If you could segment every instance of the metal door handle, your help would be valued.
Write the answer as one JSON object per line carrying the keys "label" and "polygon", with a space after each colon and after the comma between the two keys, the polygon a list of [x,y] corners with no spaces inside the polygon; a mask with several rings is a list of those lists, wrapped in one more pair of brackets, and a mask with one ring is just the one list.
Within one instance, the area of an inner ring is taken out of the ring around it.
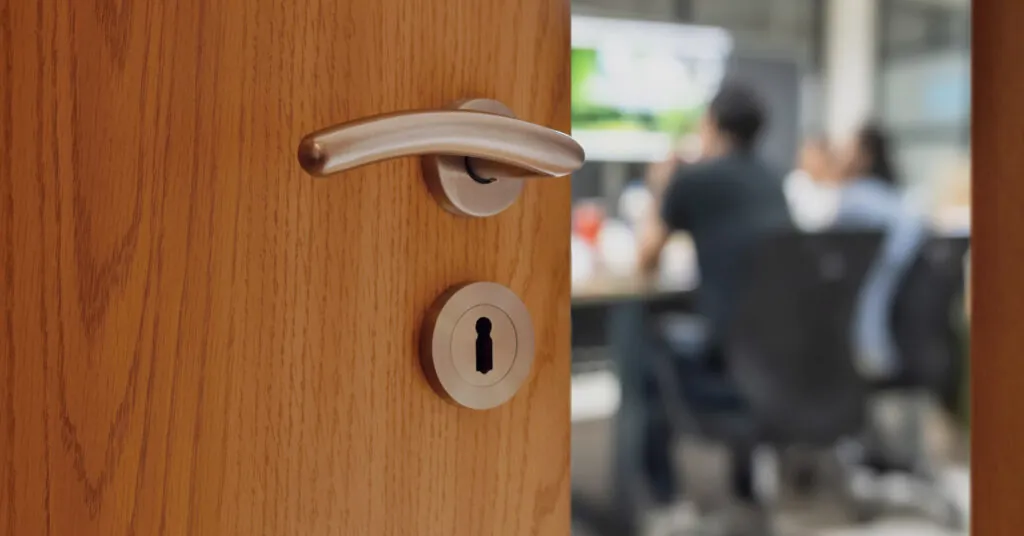
{"label": "metal door handle", "polygon": [[[549,128],[516,119],[508,108],[496,101],[477,99],[458,103],[446,110],[414,111],[374,116],[334,126],[306,135],[299,144],[298,158],[302,168],[312,176],[322,177],[390,158],[418,155],[425,157],[424,167],[431,189],[446,208],[462,215],[484,216],[499,212],[515,201],[521,187],[519,179],[565,176],[578,169],[584,163],[584,150],[570,136]],[[494,183],[515,183],[501,187]]]}
{"label": "metal door handle", "polygon": [[[310,134],[303,139],[299,148],[299,159],[304,169],[313,176],[325,176],[382,160],[405,156],[433,154],[470,157],[473,169],[479,172],[498,164],[494,179],[506,178],[501,173],[511,173],[517,178],[536,176],[558,177],[570,174],[582,165],[584,158],[582,147],[570,137],[560,132],[538,125],[512,118],[484,112],[457,110],[418,111],[381,115],[342,124]],[[516,167],[526,172],[515,172]]]}

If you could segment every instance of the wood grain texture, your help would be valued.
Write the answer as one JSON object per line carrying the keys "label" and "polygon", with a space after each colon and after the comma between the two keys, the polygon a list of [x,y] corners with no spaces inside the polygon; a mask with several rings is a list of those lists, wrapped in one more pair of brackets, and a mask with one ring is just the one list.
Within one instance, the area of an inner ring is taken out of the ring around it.
{"label": "wood grain texture", "polygon": [[[433,202],[411,157],[374,165],[327,180],[310,180],[298,167],[294,153],[300,136],[319,127],[382,112],[435,107],[466,97],[497,98],[526,120],[569,130],[569,4],[563,0],[384,0],[362,1],[225,0],[36,2],[0,0],[0,536],[238,535],[479,536],[569,534],[569,181],[531,182],[517,205],[497,217],[481,220],[450,217]],[[534,317],[538,352],[531,378],[511,403],[490,412],[477,412],[448,405],[431,391],[419,367],[416,346],[421,316],[435,297],[452,284],[474,280],[502,282],[522,297]]]}
{"label": "wood grain texture", "polygon": [[972,318],[972,532],[975,536],[1018,535],[1024,525],[1024,397],[1024,277],[1021,272],[1024,265],[1024,182],[1020,181],[1024,163],[1024,68],[1019,61],[1024,52],[1024,34],[1019,26],[1024,19],[1024,3],[995,0],[976,0],[973,5],[973,103],[972,136],[973,167]]}

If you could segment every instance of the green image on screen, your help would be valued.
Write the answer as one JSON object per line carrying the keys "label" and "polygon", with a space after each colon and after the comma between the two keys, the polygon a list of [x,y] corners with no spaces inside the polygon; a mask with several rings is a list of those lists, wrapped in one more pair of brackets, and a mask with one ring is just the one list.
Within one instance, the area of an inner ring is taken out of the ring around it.
{"label": "green image on screen", "polygon": [[[576,48],[571,51],[571,89],[573,130],[580,130],[660,132],[674,136],[684,135],[693,131],[703,110],[703,105],[684,105],[663,107],[637,107],[625,108],[598,97],[599,85],[612,83],[607,72],[602,71],[600,52],[594,49]],[[616,79],[616,83],[624,82]]]}

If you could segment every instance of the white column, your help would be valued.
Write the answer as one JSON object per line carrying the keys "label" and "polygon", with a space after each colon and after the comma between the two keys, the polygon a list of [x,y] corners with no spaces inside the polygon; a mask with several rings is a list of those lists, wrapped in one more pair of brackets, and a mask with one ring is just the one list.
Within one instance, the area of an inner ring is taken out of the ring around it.
{"label": "white column", "polygon": [[878,0],[828,0],[826,18],[826,46],[824,87],[825,91],[825,129],[832,139],[840,139],[848,135],[860,124],[874,113],[874,100],[877,69],[876,63],[878,44],[877,18]]}

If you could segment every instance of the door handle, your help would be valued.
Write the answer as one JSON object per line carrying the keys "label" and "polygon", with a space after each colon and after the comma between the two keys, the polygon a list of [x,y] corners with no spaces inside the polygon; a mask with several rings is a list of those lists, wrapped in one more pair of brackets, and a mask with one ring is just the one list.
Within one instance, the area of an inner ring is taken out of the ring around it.
{"label": "door handle", "polygon": [[488,179],[540,177],[558,177],[570,174],[582,165],[584,157],[582,147],[569,136],[552,129],[513,118],[485,112],[462,110],[438,110],[434,111],[415,111],[381,115],[341,124],[307,135],[299,146],[299,161],[310,175],[323,177],[382,160],[413,155],[447,155],[469,157],[473,171],[479,175],[494,175]]}
{"label": "door handle", "polygon": [[457,214],[480,217],[496,214],[513,203],[521,191],[523,179],[566,176],[581,167],[585,158],[583,148],[570,136],[549,128],[517,119],[507,107],[495,100],[475,99],[456,103],[447,109],[403,112],[376,116],[344,123],[309,134],[300,141],[298,152],[299,165],[310,175],[324,177],[379,161],[406,156],[422,156],[424,172],[430,190],[445,208]]}

